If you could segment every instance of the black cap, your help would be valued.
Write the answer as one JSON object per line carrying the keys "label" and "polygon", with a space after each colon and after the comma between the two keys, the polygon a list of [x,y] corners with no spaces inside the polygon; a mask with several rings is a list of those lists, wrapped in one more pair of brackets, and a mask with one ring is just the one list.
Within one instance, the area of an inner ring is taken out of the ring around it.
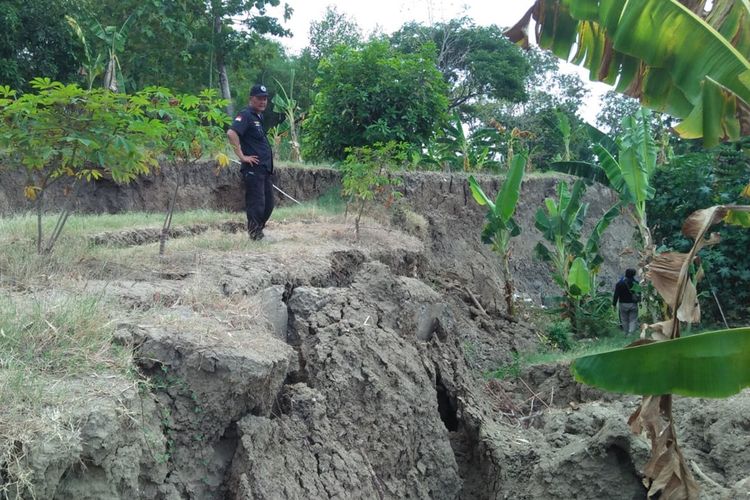
{"label": "black cap", "polygon": [[256,96],[260,97],[269,95],[266,86],[259,84],[257,84],[252,87],[250,92],[250,96]]}

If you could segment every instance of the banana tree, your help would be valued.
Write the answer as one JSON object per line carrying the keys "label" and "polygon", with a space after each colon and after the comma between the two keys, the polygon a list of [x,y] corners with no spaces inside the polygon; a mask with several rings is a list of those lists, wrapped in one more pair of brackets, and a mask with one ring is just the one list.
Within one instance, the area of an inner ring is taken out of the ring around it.
{"label": "banana tree", "polygon": [[720,243],[718,232],[706,238],[709,228],[722,221],[750,228],[750,205],[714,206],[694,212],[683,225],[683,234],[695,241],[688,254],[677,253],[661,254],[650,266],[647,275],[670,308],[671,318],[648,327],[654,332],[651,339],[644,338],[624,349],[578,358],[570,368],[578,381],[616,392],[646,395],[629,420],[630,428],[637,434],[646,432],[652,443],[652,455],[644,470],[649,485],[648,498],[660,494],[661,498],[690,499],[698,498],[698,487],[678,446],[672,411],[672,394],[700,397],[727,397],[750,386],[750,328],[730,329],[680,338],[680,321],[694,321],[700,318],[700,309],[690,271],[696,255],[702,247]]}
{"label": "banana tree", "polygon": [[292,68],[289,89],[290,89],[288,94],[283,86],[277,79],[276,81],[279,87],[281,94],[276,94],[273,98],[273,104],[279,107],[286,118],[289,134],[289,139],[291,150],[290,160],[293,162],[301,162],[302,160],[296,120],[299,109],[298,103],[293,96],[295,70]]}
{"label": "banana tree", "polygon": [[614,219],[620,214],[621,204],[617,203],[605,212],[596,223],[585,242],[581,242],[581,232],[588,209],[588,204],[581,201],[586,187],[582,180],[577,180],[570,192],[566,182],[561,182],[558,186],[558,201],[551,198],[545,199],[545,208],[538,209],[535,220],[535,227],[542,232],[545,239],[551,244],[551,248],[542,242],[538,243],[535,249],[536,256],[553,264],[553,278],[563,291],[562,302],[566,315],[570,317],[572,326],[578,331],[578,313],[583,303],[588,300],[589,296],[596,293],[596,281],[603,259],[599,251],[601,237]]}
{"label": "banana tree", "polygon": [[510,239],[520,234],[521,230],[513,218],[519,197],[522,180],[527,161],[527,155],[524,151],[515,155],[502,186],[494,202],[485,194],[474,177],[470,176],[468,181],[473,197],[479,205],[489,207],[486,216],[488,221],[483,230],[481,238],[483,243],[492,245],[492,249],[501,256],[506,305],[509,316],[513,317],[513,283],[509,265],[511,252],[509,247]]}
{"label": "banana tree", "polygon": [[496,145],[500,140],[500,136],[497,130],[491,127],[480,128],[469,135],[465,130],[459,114],[455,111],[447,123],[443,125],[440,135],[428,146],[427,163],[439,165],[450,170],[455,170],[467,172],[488,169],[499,170],[501,163],[494,159],[498,154]]}
{"label": "banana tree", "polygon": [[550,248],[542,242],[538,243],[535,248],[536,255],[543,260],[552,263],[553,269],[553,279],[564,291],[567,287],[569,270],[574,258],[582,252],[583,246],[579,240],[584,221],[588,208],[588,204],[581,201],[585,190],[585,185],[582,180],[577,180],[571,190],[565,181],[560,182],[557,187],[557,200],[548,197],[544,201],[545,207],[537,210],[535,217],[535,226],[550,244]]}
{"label": "banana tree", "polygon": [[70,16],[65,15],[65,18],[72,31],[81,43],[83,49],[81,73],[85,75],[88,90],[92,90],[95,79],[104,71],[104,66],[102,56],[99,52],[94,59],[91,53],[90,47],[83,30],[77,20]]}
{"label": "banana tree", "polygon": [[667,113],[683,121],[674,129],[684,138],[703,138],[705,145],[710,147],[725,139],[734,140],[750,133],[750,63],[747,58],[750,48],[750,5],[747,1],[717,0],[710,2],[689,0],[537,0],[517,24],[505,33],[510,39],[521,44],[528,44],[527,34],[531,19],[535,21],[536,39],[540,46],[553,52],[559,57],[588,68],[590,79],[616,86],[617,91],[639,99],[644,106]]}
{"label": "banana tree", "polygon": [[618,159],[614,158],[607,149],[598,144],[593,146],[608,180],[609,186],[618,193],[623,204],[633,208],[632,216],[641,237],[641,241],[645,250],[649,252],[652,244],[651,237],[646,218],[646,202],[654,198],[655,192],[651,180],[656,170],[657,162],[658,148],[652,134],[650,123],[650,112],[644,108],[638,114],[625,117],[622,122],[623,133],[618,139]]}

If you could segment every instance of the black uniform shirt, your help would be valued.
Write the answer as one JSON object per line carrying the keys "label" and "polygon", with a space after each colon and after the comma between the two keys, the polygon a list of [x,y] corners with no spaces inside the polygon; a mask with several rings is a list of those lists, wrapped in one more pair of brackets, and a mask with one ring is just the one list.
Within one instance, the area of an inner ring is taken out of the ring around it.
{"label": "black uniform shirt", "polygon": [[[236,132],[239,137],[242,153],[249,156],[252,155],[258,156],[259,160],[259,166],[265,167],[269,172],[273,172],[273,161],[272,150],[263,125],[263,119],[262,115],[256,113],[248,106],[235,118],[230,128]],[[243,163],[242,168],[243,171],[251,167],[249,164]]]}
{"label": "black uniform shirt", "polygon": [[633,288],[636,283],[633,279],[621,278],[616,284],[613,299],[613,306],[617,304],[617,302],[624,303],[638,303],[638,296],[634,293]]}

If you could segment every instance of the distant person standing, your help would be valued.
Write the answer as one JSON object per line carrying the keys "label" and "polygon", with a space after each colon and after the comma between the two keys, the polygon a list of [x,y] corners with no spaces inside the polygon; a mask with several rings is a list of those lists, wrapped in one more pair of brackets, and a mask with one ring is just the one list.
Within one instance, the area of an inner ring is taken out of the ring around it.
{"label": "distant person standing", "polygon": [[264,85],[256,84],[250,89],[249,106],[237,115],[227,133],[229,142],[242,163],[240,171],[244,182],[245,190],[245,206],[247,218],[247,227],[250,238],[254,240],[261,240],[264,236],[263,230],[274,209],[274,198],[272,176],[274,170],[272,148],[267,138],[263,115],[268,105],[268,94],[267,89]]}
{"label": "distant person standing", "polygon": [[630,268],[625,270],[625,276],[618,281],[615,287],[613,298],[613,307],[617,307],[619,302],[619,316],[621,329],[628,335],[636,331],[638,327],[638,304],[639,298],[638,291],[639,283],[635,280],[636,273],[635,269]]}

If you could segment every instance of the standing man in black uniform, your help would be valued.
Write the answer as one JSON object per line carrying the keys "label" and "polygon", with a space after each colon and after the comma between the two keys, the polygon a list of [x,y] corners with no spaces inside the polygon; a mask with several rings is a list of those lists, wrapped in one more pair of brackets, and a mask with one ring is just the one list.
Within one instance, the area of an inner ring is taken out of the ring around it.
{"label": "standing man in black uniform", "polygon": [[266,136],[263,114],[268,106],[268,95],[267,88],[263,85],[256,84],[251,88],[249,101],[249,105],[236,117],[227,133],[229,141],[235,153],[242,163],[241,172],[245,187],[245,203],[249,236],[254,240],[259,240],[264,237],[263,228],[270,217],[274,207],[274,197],[272,180],[273,168],[273,158],[271,146]]}

